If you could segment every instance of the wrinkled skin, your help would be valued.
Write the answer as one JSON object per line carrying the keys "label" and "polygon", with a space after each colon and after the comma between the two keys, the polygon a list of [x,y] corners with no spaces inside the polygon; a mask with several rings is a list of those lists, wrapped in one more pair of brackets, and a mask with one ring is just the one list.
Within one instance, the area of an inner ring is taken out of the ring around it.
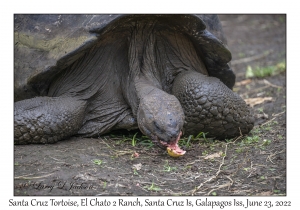
{"label": "wrinkled skin", "polygon": [[[128,19],[101,35],[98,42],[70,65],[55,75],[51,81],[47,90],[47,96],[34,98],[15,102],[15,144],[40,143],[53,143],[73,135],[90,136],[97,136],[118,129],[133,129],[138,128],[156,143],[164,147],[170,147],[181,152],[177,144],[182,133],[189,135],[207,131],[209,136],[225,139],[247,133],[252,129],[254,120],[248,107],[242,99],[230,89],[234,83],[234,76],[226,63],[231,59],[224,46],[211,33],[205,36],[196,34],[194,39],[190,37],[189,32],[182,31],[175,25],[166,26],[163,20],[150,17],[144,17],[140,19]],[[212,40],[211,45],[216,52],[206,50],[204,39]],[[195,44],[197,40],[202,43],[203,51]]]}

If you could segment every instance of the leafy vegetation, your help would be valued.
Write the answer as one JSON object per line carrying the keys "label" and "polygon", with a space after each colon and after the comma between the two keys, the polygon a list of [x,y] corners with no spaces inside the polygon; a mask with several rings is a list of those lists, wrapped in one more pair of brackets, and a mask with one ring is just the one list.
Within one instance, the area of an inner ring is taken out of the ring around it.
{"label": "leafy vegetation", "polygon": [[106,189],[107,185],[107,184],[106,180],[103,184],[103,189]]}
{"label": "leafy vegetation", "polygon": [[117,144],[122,144],[129,141],[133,147],[140,145],[147,148],[150,148],[154,146],[154,144],[148,137],[143,135],[139,132],[137,132],[131,137],[132,136],[127,136],[123,135],[121,139],[120,138],[120,136],[110,135],[111,138],[115,138],[119,139],[117,142]]}
{"label": "leafy vegetation", "polygon": [[166,164],[164,166],[164,170],[165,172],[169,172],[177,170],[177,168],[176,167],[172,167],[170,166],[168,161],[166,161]]}
{"label": "leafy vegetation", "polygon": [[261,78],[269,76],[272,76],[280,73],[285,71],[286,69],[286,65],[285,61],[283,61],[274,66],[261,67],[257,67],[253,68],[250,66],[247,67],[246,74],[246,78],[252,78],[254,77]]}
{"label": "leafy vegetation", "polygon": [[209,140],[206,138],[206,134],[208,133],[200,132],[197,136],[191,135],[189,137],[185,138],[181,138],[178,143],[179,146],[183,146],[187,148],[191,147],[193,141],[194,142],[199,141],[199,143],[202,141],[206,142]]}
{"label": "leafy vegetation", "polygon": [[144,188],[148,189],[146,190],[155,191],[159,191],[162,189],[155,185],[154,184],[153,182],[151,186],[145,186]]}
{"label": "leafy vegetation", "polygon": [[102,160],[96,159],[91,161],[93,162],[93,163],[97,165],[100,165],[104,162]]}

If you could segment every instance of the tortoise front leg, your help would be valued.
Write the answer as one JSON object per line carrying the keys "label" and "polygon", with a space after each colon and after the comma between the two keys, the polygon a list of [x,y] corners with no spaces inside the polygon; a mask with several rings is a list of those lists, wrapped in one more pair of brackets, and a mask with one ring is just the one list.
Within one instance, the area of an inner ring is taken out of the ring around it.
{"label": "tortoise front leg", "polygon": [[196,135],[200,132],[204,132],[208,133],[208,136],[220,138],[222,139],[235,137],[240,135],[240,133],[245,134],[251,131],[254,125],[254,119],[249,108],[241,97],[236,94],[217,78],[211,77],[192,71],[188,71],[180,74],[175,79],[172,90],[173,94],[178,98],[184,110],[185,118],[184,131],[188,134],[192,134]]}
{"label": "tortoise front leg", "polygon": [[53,97],[38,97],[15,102],[14,107],[14,143],[17,144],[42,143],[53,143],[75,134],[76,134],[82,125],[86,106],[86,102],[81,100],[77,100],[73,98]]}
{"label": "tortoise front leg", "polygon": [[136,118],[134,117],[131,111],[130,111],[126,117],[125,117],[112,128],[112,130],[121,130],[119,129],[133,130],[138,129],[138,126]]}

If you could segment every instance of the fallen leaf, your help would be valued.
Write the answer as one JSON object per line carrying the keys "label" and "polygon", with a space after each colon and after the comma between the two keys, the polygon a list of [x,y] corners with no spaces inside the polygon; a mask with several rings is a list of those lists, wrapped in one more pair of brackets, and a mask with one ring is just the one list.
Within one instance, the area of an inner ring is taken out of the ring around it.
{"label": "fallen leaf", "polygon": [[205,159],[215,159],[213,158],[221,157],[222,153],[223,154],[220,150],[220,152],[209,155],[204,158]]}
{"label": "fallen leaf", "polygon": [[246,103],[247,104],[251,106],[251,107],[255,107],[254,106],[265,102],[266,101],[271,101],[274,99],[271,97],[259,97],[255,98],[252,98],[244,99]]}
{"label": "fallen leaf", "polygon": [[235,84],[236,86],[240,86],[249,84],[253,81],[250,79],[245,79],[247,80],[243,80],[239,82],[236,82]]}
{"label": "fallen leaf", "polygon": [[142,165],[143,164],[140,163],[133,165],[133,169],[136,169],[137,171],[141,169]]}

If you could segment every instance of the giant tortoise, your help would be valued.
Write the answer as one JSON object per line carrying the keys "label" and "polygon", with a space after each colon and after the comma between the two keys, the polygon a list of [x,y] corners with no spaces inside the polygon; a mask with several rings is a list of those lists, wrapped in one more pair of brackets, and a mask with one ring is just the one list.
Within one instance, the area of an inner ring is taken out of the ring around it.
{"label": "giant tortoise", "polygon": [[247,133],[253,128],[254,120],[251,111],[242,98],[232,91],[235,81],[235,76],[229,65],[231,54],[227,47],[218,15],[134,15],[125,14],[121,15],[14,15],[14,35],[15,39],[14,60],[14,144],[43,143],[53,143],[74,135],[85,137],[98,136],[119,129],[138,129],[155,143],[165,148],[171,149],[175,155],[181,155],[186,152],[179,148],[177,143],[181,135],[197,134],[201,131],[212,137],[223,139]]}

